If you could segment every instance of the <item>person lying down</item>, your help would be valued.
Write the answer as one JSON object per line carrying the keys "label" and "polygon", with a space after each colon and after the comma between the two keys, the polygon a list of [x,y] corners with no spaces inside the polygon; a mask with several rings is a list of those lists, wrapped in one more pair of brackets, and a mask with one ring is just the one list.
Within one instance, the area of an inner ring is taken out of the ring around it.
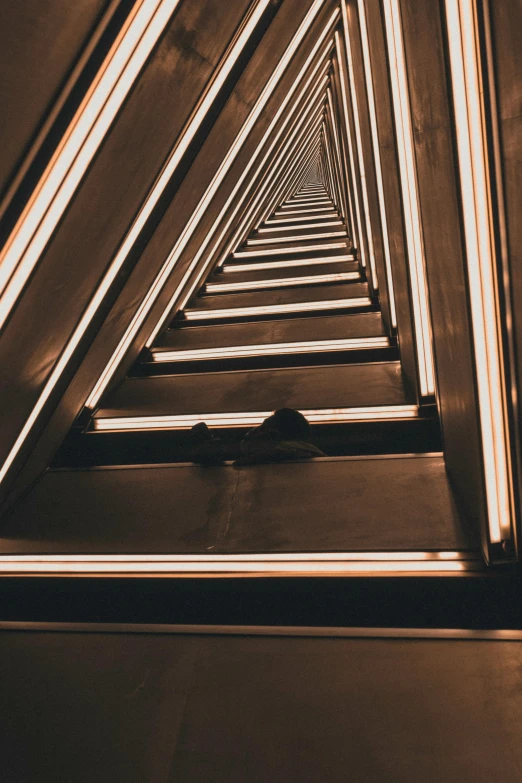
{"label": "person lying down", "polygon": [[[241,455],[232,463],[236,466],[306,459],[325,456],[321,450],[311,443],[311,428],[309,422],[299,411],[289,408],[282,408],[277,410],[257,427],[248,431],[240,443]],[[225,450],[222,441],[213,435],[205,422],[201,422],[192,427],[191,433],[194,446],[193,461],[200,464],[219,464],[225,461]]]}

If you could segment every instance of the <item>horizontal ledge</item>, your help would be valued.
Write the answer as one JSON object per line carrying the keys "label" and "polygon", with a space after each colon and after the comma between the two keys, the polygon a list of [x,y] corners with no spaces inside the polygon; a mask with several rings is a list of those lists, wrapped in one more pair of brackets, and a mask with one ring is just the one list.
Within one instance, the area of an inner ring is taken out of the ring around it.
{"label": "horizontal ledge", "polygon": [[[260,228],[259,232],[268,230],[266,227],[278,224],[296,224],[289,227],[291,228],[295,227],[304,228],[304,226],[299,225],[302,221],[313,220],[322,220],[326,218],[328,220],[338,217],[337,213],[333,212],[330,214],[321,214],[314,217],[307,216],[309,215],[290,218],[275,218],[267,220],[264,224],[265,228]],[[333,225],[333,223],[315,223],[310,226],[329,225]],[[336,220],[335,223],[343,223],[339,220]],[[276,230],[275,228],[270,230]]]}
{"label": "horizontal ledge", "polygon": [[225,283],[216,283],[212,282],[205,285],[205,291],[209,293],[213,292],[220,293],[261,289],[290,287],[294,286],[344,282],[357,280],[361,280],[359,272],[341,272],[321,275],[312,275],[284,278]]}
{"label": "horizontal ledge", "polygon": [[295,214],[299,214],[303,215],[309,213],[321,213],[334,211],[335,207],[332,205],[331,207],[327,206],[322,207],[302,208],[298,210],[289,211],[282,212],[278,210],[273,214],[280,217],[284,215]]}
{"label": "horizontal ledge", "polygon": [[474,561],[478,559],[477,553],[469,550],[464,551],[442,550],[416,551],[391,551],[304,552],[248,553],[172,554],[72,554],[40,555],[36,554],[26,555],[0,555],[1,562],[55,562],[59,563],[78,562],[101,563],[114,562],[137,563],[193,563],[266,562],[385,562],[435,562]]}
{"label": "horizontal ledge", "polygon": [[315,245],[305,245],[298,247],[289,247],[273,249],[259,249],[251,251],[237,251],[233,253],[233,258],[237,258],[240,259],[248,257],[255,257],[265,255],[275,255],[310,252],[341,248],[346,247],[346,242],[335,241],[327,244],[323,243]]}
{"label": "horizontal ledge", "polygon": [[[282,227],[278,226],[272,227],[267,224],[265,226],[258,229],[258,233],[276,233],[284,231],[290,231],[310,229],[318,229],[320,230],[326,227],[335,226],[342,226],[343,224],[341,220],[333,220],[320,223],[303,224],[289,226],[287,225]],[[309,234],[305,235],[305,239],[309,239],[312,235]],[[246,244],[250,244],[253,241],[249,240]],[[267,241],[275,241],[273,238]]]}
{"label": "horizontal ledge", "polygon": [[[255,426],[262,423],[274,411],[256,411],[248,412],[239,411],[233,412],[153,415],[133,416],[113,416],[93,419],[94,431],[134,431],[187,429],[201,422],[206,422],[209,427],[236,427]],[[301,412],[311,424],[320,423],[324,424],[379,420],[387,421],[417,418],[419,413],[417,405],[397,405],[395,406],[376,406],[345,408],[302,409]]]}
{"label": "horizontal ledge", "polygon": [[284,209],[291,208],[295,206],[306,205],[313,205],[334,204],[329,198],[321,196],[319,197],[312,197],[308,196],[306,197],[293,199],[280,207],[280,209]]}
{"label": "horizontal ledge", "polygon": [[213,625],[124,623],[101,623],[0,621],[0,632],[38,632],[123,634],[208,635],[279,637],[299,637],[357,639],[417,639],[467,642],[487,641],[494,642],[522,642],[522,631],[509,629],[487,630],[452,628],[345,627],[310,626]]}
{"label": "horizontal ledge", "polygon": [[350,298],[312,302],[282,304],[246,307],[239,307],[214,310],[185,310],[185,318],[190,321],[207,320],[217,318],[232,318],[275,314],[309,312],[319,312],[329,310],[338,310],[350,308],[369,307],[373,305],[370,297],[354,297]]}
{"label": "horizontal ledge", "polygon": [[267,559],[258,561],[204,560],[189,562],[166,560],[161,561],[149,559],[140,561],[109,558],[105,561],[85,556],[81,559],[70,556],[66,559],[57,559],[53,556],[42,557],[34,556],[20,561],[6,556],[0,556],[0,576],[42,575],[81,576],[93,575],[116,576],[126,575],[149,576],[204,575],[232,575],[250,574],[258,576],[295,576],[300,575],[321,576],[410,575],[414,576],[431,575],[464,575],[470,572],[483,570],[483,563],[479,559],[471,560],[416,561],[411,559],[399,561],[353,561],[340,559],[322,562],[313,560],[294,561],[289,559],[273,560],[271,555],[267,555]]}
{"label": "horizontal ledge", "polygon": [[324,264],[355,261],[355,256],[352,254],[341,254],[343,255],[326,256],[322,256],[318,258],[304,259],[289,259],[281,261],[267,261],[255,263],[250,262],[245,264],[225,264],[222,268],[223,273],[228,273],[250,271],[258,271],[266,269],[271,269],[286,268]]}
{"label": "horizontal ledge", "polygon": [[169,362],[202,360],[279,355],[299,353],[356,350],[389,347],[390,343],[388,337],[372,337],[368,338],[347,338],[324,340],[248,345],[190,350],[167,350],[159,348],[152,350],[152,358],[154,362]]}
{"label": "horizontal ledge", "polygon": [[250,246],[267,245],[277,243],[281,243],[303,241],[312,241],[320,239],[327,239],[331,237],[347,237],[346,231],[344,230],[337,231],[323,232],[316,234],[308,234],[285,237],[281,237],[247,240],[246,245]]}

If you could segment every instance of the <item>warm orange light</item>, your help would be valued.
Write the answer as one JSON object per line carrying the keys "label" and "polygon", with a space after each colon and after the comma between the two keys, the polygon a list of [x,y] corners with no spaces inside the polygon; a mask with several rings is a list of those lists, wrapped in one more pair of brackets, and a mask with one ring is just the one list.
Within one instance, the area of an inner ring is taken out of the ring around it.
{"label": "warm orange light", "polygon": [[185,311],[185,318],[190,321],[240,317],[251,316],[301,312],[310,312],[328,310],[339,310],[365,307],[369,307],[373,304],[369,297],[354,297],[332,300],[323,300],[315,302],[308,302],[268,305],[264,306],[239,307],[210,310],[189,309]]}
{"label": "warm orange light", "polygon": [[481,428],[482,448],[490,538],[493,543],[512,537],[512,496],[509,433],[508,427],[501,327],[495,255],[495,240],[491,204],[487,141],[484,134],[484,109],[482,98],[479,45],[476,26],[476,10],[473,0],[446,0],[446,11],[456,127],[466,247],[474,348]]}
{"label": "warm orange light", "polygon": [[[259,233],[275,233],[283,232],[316,228],[320,229],[324,227],[339,226],[343,225],[341,220],[335,220],[318,223],[302,224],[287,226],[289,225],[281,226],[273,226],[267,222],[264,227],[258,230]],[[308,239],[313,235],[308,234],[303,238]],[[271,239],[271,241],[276,241],[275,239]],[[314,234],[312,238],[316,238]]]}
{"label": "warm orange light", "polygon": [[314,241],[318,239],[326,239],[332,237],[337,237],[346,236],[346,232],[343,230],[339,230],[335,231],[324,231],[317,234],[308,234],[302,235],[296,234],[289,237],[274,237],[258,239],[251,239],[247,240],[246,245],[247,247],[262,246],[289,242],[310,241]]}
{"label": "warm orange light", "polygon": [[[273,413],[270,411],[250,411],[252,412],[208,413],[193,414],[107,417],[93,418],[94,429],[98,431],[141,431],[186,429],[205,421],[209,427],[234,427],[257,426]],[[414,405],[398,405],[396,406],[378,406],[343,408],[301,409],[301,413],[313,424],[330,424],[355,421],[394,420],[418,418],[418,407]]]}
{"label": "warm orange light", "polygon": [[366,20],[365,0],[358,0],[359,16],[367,96],[376,176],[384,251],[390,311],[390,319],[393,327],[397,327],[397,321],[394,289],[389,241],[387,218],[381,162],[381,155],[378,131],[371,62]]}
{"label": "warm orange light", "polygon": [[[68,205],[145,62],[162,33],[180,0],[152,0],[139,3],[115,42],[64,136],[48,167],[0,256],[0,288],[3,292],[0,304],[0,326],[4,322]],[[0,470],[0,483],[4,479],[24,442],[48,400],[120,268],[115,261],[110,267],[96,293],[86,309]]]}
{"label": "warm orange light", "polygon": [[[259,228],[260,232],[269,230],[273,231],[290,230],[297,228],[314,227],[324,225],[335,225],[343,223],[339,220],[334,220],[331,222],[326,222],[325,219],[338,218],[338,213],[332,212],[322,215],[310,216],[308,215],[291,218],[268,218],[265,224],[268,228]],[[309,225],[303,225],[301,224],[314,219],[316,222]],[[280,224],[285,224],[283,228]]]}
{"label": "warm orange light", "polygon": [[[86,402],[86,407],[91,409],[95,407],[123,357],[126,353],[161,292],[181,254],[219,188],[226,175],[290,62],[324,3],[324,0],[314,0],[300,27],[290,43],[230,148],[221,165],[177,242],[164,263],[160,272],[156,277],[104,371],[94,387]],[[255,158],[246,167],[238,184],[239,188],[248,174]],[[187,272],[187,276],[192,273],[192,267]]]}
{"label": "warm orange light", "polygon": [[341,255],[323,256],[311,258],[299,259],[293,259],[282,261],[265,261],[257,263],[252,262],[244,264],[225,264],[222,268],[223,273],[228,273],[265,270],[274,269],[328,264],[354,261],[354,254],[343,254]]}
{"label": "warm orange light", "polygon": [[469,557],[467,553],[461,558],[459,553],[410,553],[353,552],[349,553],[269,553],[245,555],[32,555],[12,555],[0,556],[0,575],[38,574],[73,575],[105,574],[117,576],[123,574],[151,575],[251,573],[259,575],[268,574],[358,575],[374,575],[394,573],[407,575],[458,574],[481,569],[481,563]]}
{"label": "warm orange light", "polygon": [[388,45],[390,72],[400,170],[411,286],[420,392],[423,397],[435,394],[435,375],[431,339],[431,330],[422,227],[418,198],[417,177],[407,75],[402,34],[402,25],[398,0],[384,0],[385,23]]}
{"label": "warm orange light", "polygon": [[266,356],[316,352],[355,350],[370,349],[389,346],[389,339],[385,337],[373,337],[365,338],[338,339],[265,344],[257,345],[245,345],[225,347],[210,349],[183,350],[167,349],[154,349],[152,355],[153,362],[178,362],[245,357]]}
{"label": "warm orange light", "polygon": [[205,285],[205,291],[208,293],[219,293],[276,288],[293,287],[303,285],[317,284],[336,283],[356,280],[360,280],[360,273],[356,272],[342,272],[272,279],[218,283],[210,282]]}
{"label": "warm orange light", "polygon": [[323,243],[312,245],[305,245],[293,247],[287,247],[275,249],[260,248],[252,251],[243,250],[233,253],[233,258],[238,259],[249,257],[255,257],[269,255],[295,254],[304,253],[315,251],[322,251],[332,249],[346,248],[346,242],[332,242],[327,244]]}
{"label": "warm orange light", "polygon": [[72,198],[79,184],[131,89],[141,69],[177,6],[180,0],[145,0],[138,2],[102,65],[62,139],[0,255],[0,329],[4,323]]}

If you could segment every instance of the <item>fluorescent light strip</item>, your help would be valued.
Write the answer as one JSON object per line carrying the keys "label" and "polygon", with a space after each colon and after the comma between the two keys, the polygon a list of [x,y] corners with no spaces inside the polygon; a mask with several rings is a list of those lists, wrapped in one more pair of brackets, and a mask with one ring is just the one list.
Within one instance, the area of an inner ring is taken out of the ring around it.
{"label": "fluorescent light strip", "polygon": [[[272,233],[276,232],[302,230],[316,228],[322,229],[323,227],[338,226],[342,226],[343,224],[341,220],[334,220],[332,221],[327,221],[319,223],[301,224],[281,227],[279,226],[272,227],[267,224],[265,226],[258,229],[258,233]],[[309,234],[304,238],[310,238]]]}
{"label": "fluorescent light strip", "polygon": [[378,131],[371,61],[366,20],[365,0],[358,0],[359,16],[366,86],[372,142],[374,157],[377,189],[380,211],[386,269],[390,311],[390,318],[393,328],[397,327],[397,319],[389,239],[381,160],[380,145]]}
{"label": "fluorescent light strip", "polygon": [[[274,204],[281,202],[281,193],[299,175],[294,173],[304,166],[308,166],[317,153],[320,141],[319,135],[322,107],[322,90],[327,81],[326,74],[305,113],[309,114],[313,103],[313,131],[307,131],[304,127],[304,115],[291,136],[278,151],[275,163],[272,164],[272,169],[254,202],[248,211],[248,217],[243,220],[241,226],[245,234],[250,233],[250,229],[257,228],[272,211]],[[235,242],[240,236],[236,230]],[[252,221],[254,213],[257,217]]]}
{"label": "fluorescent light strip", "polygon": [[244,290],[253,290],[290,287],[305,285],[309,285],[345,282],[353,280],[360,280],[360,275],[358,271],[352,272],[341,272],[337,273],[299,276],[290,278],[280,278],[264,280],[249,281],[225,283],[205,283],[205,293],[223,293]]}
{"label": "fluorescent light strip", "polygon": [[[147,348],[153,343],[157,334],[163,329],[167,318],[178,295],[178,291],[182,290],[192,271],[205,251],[216,230],[234,202],[249,172],[257,157],[256,152],[247,165],[222,210],[206,237],[177,290],[173,295],[170,302],[158,324],[151,334],[147,343]],[[287,106],[301,82],[315,56],[323,44],[330,27],[336,20],[338,12],[334,12],[330,18],[319,39],[266,131],[257,149],[261,150],[273,131],[277,126],[279,120],[284,114]],[[197,277],[186,293],[180,307],[183,309],[197,287],[213,259],[217,249],[233,223],[245,197],[245,191],[243,196],[235,206],[228,218],[226,223],[208,256],[207,260]],[[263,167],[284,131],[294,112],[292,106],[263,159],[257,166],[256,176]],[[327,45],[312,73],[307,80],[307,84],[311,84],[321,66],[322,61],[328,55],[329,45]],[[226,256],[230,249],[227,245]]]}
{"label": "fluorescent light strip", "polygon": [[[179,0],[163,0],[157,8],[157,13],[150,18],[153,7],[151,3],[143,3],[136,15],[125,29],[106,59],[107,67],[101,69],[99,78],[87,96],[71,126],[72,130],[51,161],[46,180],[26,208],[13,235],[15,239],[6,248],[6,252],[18,257],[18,252],[25,252],[21,246],[23,237],[27,240],[22,277],[29,268],[33,268],[47,240],[63,214],[89,162],[94,156],[117,112],[131,88],[142,66],[161,35]],[[0,470],[0,483],[4,479],[25,440],[35,423],[83,336],[119,269],[112,264],[67,344]],[[66,176],[62,177],[65,162],[78,151],[82,137],[85,142]],[[31,241],[29,235],[40,214],[51,204]],[[143,32],[144,19],[141,7],[146,7],[150,22]],[[129,58],[131,42],[135,44],[142,35]],[[2,314],[7,318],[10,302]],[[104,107],[97,114],[97,107],[104,101]],[[107,99],[108,86],[113,88]],[[11,280],[19,284],[21,278]]]}
{"label": "fluorescent light strip", "polygon": [[505,382],[503,364],[501,326],[495,265],[495,241],[491,210],[487,141],[484,136],[484,108],[482,104],[482,88],[474,3],[470,0],[446,0],[446,11],[461,187],[461,193],[467,254],[467,264],[481,429],[482,449],[490,539],[494,543],[511,538],[513,513]]}
{"label": "fluorescent light strip", "polygon": [[297,235],[289,237],[279,237],[247,240],[246,245],[251,246],[276,244],[288,242],[295,242],[308,240],[313,241],[319,239],[325,239],[333,237],[347,236],[346,231],[343,230],[339,231],[330,231],[317,234],[313,234]]}
{"label": "fluorescent light strip", "polygon": [[[135,431],[187,429],[201,422],[206,422],[209,427],[234,427],[257,426],[273,413],[273,411],[256,412],[204,413],[199,414],[109,417],[93,418],[93,426],[95,431]],[[301,409],[301,412],[311,424],[330,424],[380,420],[386,421],[418,418],[418,408],[414,405],[404,405],[400,406],[380,406],[345,408]]]}
{"label": "fluorescent light strip", "polygon": [[[264,224],[265,227],[259,229],[260,232],[269,230],[273,231],[280,230],[291,230],[295,228],[305,228],[320,227],[326,225],[336,225],[343,224],[336,212],[331,212],[330,214],[314,216],[304,216],[291,218],[275,219],[277,218],[268,219]],[[309,225],[301,225],[303,221],[308,221],[315,220],[316,222]],[[285,228],[278,227],[278,224],[286,224]],[[337,220],[329,221],[325,221],[325,219],[335,218]]]}
{"label": "fluorescent light strip", "polygon": [[[275,181],[271,192],[267,194],[253,224],[254,229],[258,228],[272,212],[276,205],[281,202],[283,192],[288,191],[299,177],[299,170],[312,164],[319,150],[320,140],[319,134],[322,109],[322,94],[316,104],[313,137],[309,142],[307,137],[312,137],[311,132],[305,135],[301,134],[301,138],[294,143],[294,149],[287,152],[285,158],[282,158],[280,153],[278,166],[273,169],[272,178],[278,175],[279,181]],[[249,212],[252,214],[254,210]]]}
{"label": "fluorescent light strip", "polygon": [[[359,177],[361,185],[362,198],[366,224],[366,234],[372,280],[374,289],[378,289],[378,282],[373,242],[373,234],[370,214],[366,175],[362,142],[362,134],[360,124],[360,119],[354,73],[350,32],[348,23],[345,0],[341,0],[341,5],[343,21],[345,46],[348,68],[348,77],[351,93],[356,142],[355,146],[358,154],[359,172]],[[338,39],[338,34],[336,31],[336,42]]]}
{"label": "fluorescent light strip", "polygon": [[[304,149],[296,155],[295,167],[300,165],[303,160],[307,161],[315,155],[315,150],[319,144],[317,133],[320,121],[320,102],[322,85],[326,80],[327,76],[324,76],[308,105],[295,122],[288,137],[279,150],[276,157],[276,162],[272,167],[272,171],[264,178],[260,188],[250,204],[239,225],[231,236],[222,252],[218,266],[222,264],[230,252],[238,246],[245,235],[249,234],[253,223],[257,226],[262,220],[255,221],[253,217],[259,210],[263,202],[268,200],[271,195],[270,190],[278,186],[272,182],[278,174],[278,168],[285,156],[293,159],[292,147],[297,148],[302,146],[304,139],[312,137],[311,150]],[[278,137],[282,135],[284,128],[284,124],[273,143],[272,148],[278,143]],[[283,183],[291,175],[291,171],[283,179]],[[225,229],[221,233],[221,237],[226,236]],[[264,163],[269,156],[269,152],[266,153]],[[233,221],[230,217],[228,224]]]}
{"label": "fluorescent light strip", "polygon": [[280,207],[274,214],[275,216],[280,217],[286,216],[292,214],[300,215],[304,216],[313,213],[326,213],[334,211],[334,207],[323,207],[319,208],[312,208],[296,210],[282,212]]}
{"label": "fluorescent light strip", "polygon": [[138,3],[111,49],[62,139],[0,255],[0,329],[5,322],[72,198],[89,165],[97,152],[144,64],[175,10],[180,0],[153,0]]}
{"label": "fluorescent light strip", "polygon": [[315,251],[342,248],[346,248],[346,242],[333,242],[328,244],[306,245],[298,247],[288,247],[273,249],[265,249],[261,248],[257,250],[247,251],[238,251],[232,254],[233,259],[234,258],[240,259],[248,257],[255,257],[267,255],[272,255],[289,254],[311,252]]}
{"label": "fluorescent light strip", "polygon": [[296,267],[345,262],[354,261],[354,257],[351,253],[347,255],[338,255],[329,257],[325,257],[306,259],[294,259],[282,261],[268,261],[256,263],[251,262],[246,264],[227,264],[222,267],[222,273],[229,273],[265,270],[272,269]]}
{"label": "fluorescent light strip", "polygon": [[285,206],[292,206],[301,205],[302,203],[317,204],[327,203],[331,201],[330,196],[319,196],[315,197],[309,196],[305,196],[301,197],[294,197],[288,200]]}
{"label": "fluorescent light strip", "polygon": [[188,309],[184,311],[185,318],[190,321],[199,320],[212,320],[216,318],[229,318],[299,312],[309,312],[364,307],[372,305],[371,299],[366,297],[353,298],[297,303],[260,306],[227,308],[216,310],[208,310]]}
{"label": "fluorescent light strip", "polygon": [[385,337],[338,339],[266,344],[254,345],[246,345],[208,349],[186,350],[177,350],[155,349],[152,354],[153,363],[196,361],[242,357],[270,356],[305,353],[371,349],[389,347],[389,339]]}
{"label": "fluorescent light strip", "polygon": [[283,205],[280,209],[284,211],[298,207],[305,207],[324,206],[329,205],[331,209],[333,205],[332,199],[328,198],[320,199],[307,199],[302,201],[294,200],[290,200]]}
{"label": "fluorescent light strip", "polygon": [[339,196],[339,201],[342,208],[344,218],[346,219],[347,210],[344,201],[344,196],[339,176],[340,172],[339,172],[341,157],[341,152],[339,140],[337,132],[336,124],[334,120],[335,116],[333,105],[332,93],[329,86],[327,93],[328,103],[330,111],[330,124],[332,128],[335,148],[337,155],[337,172]]}
{"label": "fluorescent light strip", "polygon": [[[110,0],[103,14],[95,25],[85,45],[68,76],[64,84],[59,91],[28,149],[12,178],[0,201],[0,220],[2,220],[15,195],[39,152],[56,120],[73,91],[85,67],[114,17],[116,11],[120,5],[120,0]],[[137,6],[130,11],[132,15],[137,10]]]}
{"label": "fluorescent light strip", "polygon": [[269,552],[260,559],[252,559],[248,556],[243,556],[243,560],[232,560],[232,556],[224,555],[217,559],[203,555],[200,560],[186,561],[174,557],[147,555],[140,559],[135,556],[107,556],[105,560],[99,555],[69,555],[65,556],[49,555],[33,555],[23,559],[17,556],[0,556],[0,574],[6,575],[39,574],[70,575],[119,574],[162,575],[220,573],[254,573],[258,575],[269,574],[308,574],[312,575],[347,574],[411,574],[464,573],[481,567],[477,561],[439,560],[420,561],[414,558],[384,561],[379,558],[373,560],[362,558],[358,561],[343,558],[340,552],[335,559],[320,561],[314,559],[313,553],[306,559],[294,560],[291,553],[278,559]]}
{"label": "fluorescent light strip", "polygon": [[[325,0],[314,0],[307,14],[272,74],[246,120],[193,214],[148,291],[119,344],[86,401],[86,408],[94,408],[152,308],[161,292],[181,254],[211,202],[278,83],[307,32],[324,4]],[[255,154],[244,170],[237,185],[223,209],[222,214],[228,209],[230,202],[254,163]],[[172,306],[172,298],[151,338],[155,339],[157,332],[162,328],[164,319]],[[181,287],[185,284],[199,258],[199,254],[190,266],[181,283]],[[213,232],[209,232],[206,238],[208,242]],[[266,135],[272,130],[272,123],[267,130]],[[277,114],[273,122],[280,116]],[[331,18],[336,18],[337,12]]]}
{"label": "fluorescent light strip", "polygon": [[[345,217],[345,221],[349,226],[352,233],[356,231],[356,221],[355,210],[352,191],[349,180],[350,174],[350,168],[347,156],[347,147],[345,139],[342,133],[340,135],[340,141],[343,165],[344,194],[348,213]],[[341,100],[337,84],[340,84],[340,76],[338,64],[335,59],[332,62],[332,69],[336,80],[332,79],[332,89],[335,89],[335,95],[338,111],[336,115],[336,121],[342,128],[342,124],[340,116],[341,112],[339,104]]]}
{"label": "fluorescent light strip", "polygon": [[[302,118],[303,111],[308,112],[321,88],[322,80],[327,79],[328,57],[330,51],[331,43],[323,44],[334,19],[333,15],[327,24],[277,113],[265,134],[262,145],[275,128],[279,118],[284,117],[286,106],[295,91],[299,88],[299,93],[292,106],[286,114],[276,135],[258,166],[253,179],[258,176],[281,138],[292,118],[304,97],[311,94],[311,98],[308,102],[308,108],[302,109],[298,117]],[[261,190],[253,200],[239,227],[228,241],[217,265],[221,265],[231,250],[236,247],[244,233],[248,234],[251,226],[249,222],[256,205],[262,197],[263,193],[268,187],[273,176],[275,166],[273,163],[271,172],[265,177]],[[183,308],[204,275],[208,267],[212,262],[217,249],[228,232],[235,219],[237,213],[247,197],[249,189],[245,189],[241,197],[233,210],[212,249],[204,266],[195,282],[186,293],[180,308]],[[310,74],[302,84],[303,79],[321,46],[324,48]],[[298,129],[293,127],[290,139],[284,142],[284,150]],[[238,188],[234,188],[233,196],[238,192]],[[232,202],[230,198],[227,206]],[[150,342],[154,341],[151,335]],[[300,124],[302,119],[297,119]]]}
{"label": "fluorescent light strip", "polygon": [[[327,65],[324,61],[328,55],[331,44],[327,43],[311,73],[307,78],[306,82],[302,85],[300,93],[281,125],[278,132],[257,168],[255,177],[265,164],[274,148],[304,96],[310,93],[305,91],[313,83],[312,97],[308,103],[309,108],[304,109],[308,113],[312,107],[314,98],[317,94],[316,89],[320,79],[326,78]],[[186,292],[180,307],[183,308],[199,284],[201,279],[206,275],[206,270],[212,262],[215,254],[233,222],[248,193],[248,189],[243,191],[241,198],[227,218],[227,222],[221,231],[219,238],[215,241],[206,261],[199,273]],[[335,15],[332,15],[328,23],[289,92],[271,124],[265,133],[263,143],[276,125],[278,118],[283,115],[286,104],[297,87],[301,85],[301,81],[316,53],[324,43],[329,27],[334,21]],[[238,245],[238,237],[242,235],[245,225],[249,220],[256,204],[260,200],[263,191],[269,184],[273,172],[268,177],[264,177],[264,184],[260,192],[256,197],[250,207],[239,228],[228,242],[221,254],[221,258],[218,262],[218,266],[223,263],[231,249]],[[228,201],[220,216],[219,221],[224,216],[226,209],[232,202],[242,183],[241,179]],[[289,141],[284,142],[288,145],[297,132],[304,120],[302,109],[298,119],[298,127],[294,127]],[[156,333],[162,328],[161,322],[148,340],[152,344]],[[249,232],[245,228],[245,233]],[[310,131],[309,135],[314,134]]]}
{"label": "fluorescent light strip", "polygon": [[336,207],[341,211],[340,202],[337,184],[336,173],[332,157],[332,152],[330,147],[329,138],[328,126],[324,117],[323,124],[323,147],[328,163],[330,182],[332,190],[332,198]]}
{"label": "fluorescent light strip", "polygon": [[[94,315],[101,304],[137,239],[144,225],[155,207],[186,149],[206,116],[209,108],[225,81],[265,10],[270,0],[259,0],[245,20],[226,53],[224,63],[219,66],[213,79],[180,137],[179,141],[139,212],[133,224],[49,378],[38,400],[14,444],[0,471],[0,483],[4,479],[15,458],[85,333]],[[94,88],[97,103],[103,96],[97,93],[103,86],[106,91],[115,81],[116,85],[93,127],[93,131],[82,151],[92,149],[92,142],[101,143],[108,121],[121,105],[148,56],[159,39],[180,0],[161,0],[157,12],[124,67],[120,61],[130,45],[130,39],[126,39],[127,32],[137,36],[139,31],[135,28],[139,20],[142,25],[145,18],[137,15],[133,18],[131,26],[125,29],[105,62],[111,60]],[[86,99],[85,113],[88,119],[94,119],[94,108],[90,109],[89,94]],[[100,382],[107,382],[112,376],[112,362],[101,377]],[[150,16],[153,9],[153,2],[143,2],[139,8],[144,7]],[[119,81],[113,72],[115,63],[119,69]],[[66,146],[72,140],[66,135]],[[69,174],[65,185],[71,185]],[[79,121],[78,126],[85,130]]]}
{"label": "fluorescent light strip", "polygon": [[330,85],[327,90],[327,101],[325,109],[325,145],[328,149],[332,166],[332,170],[334,177],[334,183],[337,197],[337,201],[341,207],[341,202],[340,183],[339,176],[340,158],[339,149],[336,143],[335,125],[333,120],[334,114]]}
{"label": "fluorescent light strip", "polygon": [[[314,127],[314,139],[313,143],[308,145],[308,151],[302,143],[302,151],[294,155],[291,152],[287,157],[289,161],[286,166],[286,172],[281,178],[270,198],[266,200],[264,207],[259,212],[252,228],[257,229],[273,211],[276,205],[282,201],[282,194],[292,188],[295,181],[299,179],[299,171],[304,167],[311,166],[320,148],[320,137],[319,133],[320,129],[322,110],[322,105],[319,103],[316,115],[316,123]],[[297,141],[295,148],[297,152]],[[300,141],[304,142],[304,138]]]}
{"label": "fluorescent light strip", "polygon": [[408,89],[408,83],[402,35],[400,11],[398,0],[384,0],[385,24],[388,46],[397,143],[398,147],[406,233],[415,328],[415,339],[421,396],[433,395],[435,391],[434,362],[432,353],[429,308],[421,220],[419,208],[414,145]]}
{"label": "fluorescent light strip", "polygon": [[239,562],[279,562],[283,561],[296,562],[327,562],[332,561],[365,562],[409,562],[476,561],[480,559],[476,552],[468,551],[375,551],[325,552],[272,552],[268,553],[216,554],[106,554],[24,554],[0,555],[0,563],[26,563],[51,562],[68,564],[72,562],[85,563],[164,563]]}
{"label": "fluorescent light strip", "polygon": [[[343,54],[340,43],[340,36],[336,32],[335,39],[338,66],[339,70],[339,80],[341,88],[341,95],[345,128],[345,135],[347,140],[353,191],[353,196],[355,208],[355,215],[357,226],[354,225],[353,230],[359,235],[354,238],[360,251],[361,261],[362,268],[367,268],[367,262],[365,248],[362,235],[363,231],[363,227],[361,209],[357,185],[358,179],[356,171],[355,159],[354,142],[351,131],[349,117],[347,88],[346,84],[347,80],[343,63]],[[342,7],[344,0],[341,0]]]}

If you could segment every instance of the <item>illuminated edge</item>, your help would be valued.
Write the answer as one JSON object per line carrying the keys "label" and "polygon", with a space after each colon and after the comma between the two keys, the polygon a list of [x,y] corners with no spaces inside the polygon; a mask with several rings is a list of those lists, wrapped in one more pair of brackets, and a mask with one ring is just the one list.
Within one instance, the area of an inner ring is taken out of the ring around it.
{"label": "illuminated edge", "polygon": [[334,283],[346,281],[360,280],[360,276],[359,272],[352,271],[318,275],[311,275],[287,278],[282,278],[263,280],[223,283],[207,283],[204,290],[209,293],[214,292],[225,293],[234,291],[279,288],[328,283]]}
{"label": "illuminated edge", "polygon": [[335,249],[342,248],[346,248],[346,242],[336,242],[338,241],[327,244],[309,245],[297,247],[289,247],[270,249],[261,248],[250,251],[237,251],[232,254],[233,258],[256,257],[266,255],[274,255],[300,253],[311,252],[321,250]]}
{"label": "illuminated edge", "polygon": [[189,321],[200,320],[210,320],[216,318],[229,318],[260,315],[301,312],[311,312],[327,310],[340,310],[348,308],[369,307],[373,305],[370,297],[354,297],[352,298],[312,302],[294,303],[260,306],[224,308],[217,310],[210,310],[188,309],[184,311],[185,319]]}
{"label": "illuminated edge", "polygon": [[269,355],[350,350],[360,350],[368,348],[374,348],[389,347],[390,343],[388,337],[372,337],[370,338],[360,338],[324,340],[253,345],[244,345],[210,349],[184,350],[168,350],[159,348],[153,350],[152,357],[153,361],[159,363],[163,362],[188,361]]}
{"label": "illuminated edge", "polygon": [[234,555],[50,555],[0,555],[0,575],[80,575],[101,574],[107,575],[132,574],[140,575],[213,574],[234,574],[251,573],[259,575],[288,574],[332,575],[399,574],[431,575],[436,574],[458,575],[483,570],[483,562],[469,553],[451,552],[338,552],[334,553],[273,553]]}
{"label": "illuminated edge", "polygon": [[[319,239],[326,239],[332,237],[346,237],[347,235],[345,230],[338,230],[336,231],[328,231],[315,234],[310,234],[280,237],[270,237],[259,239],[250,239],[246,241],[246,246],[251,246],[277,244],[281,243],[303,241],[311,241]],[[322,228],[319,226],[312,226],[312,228]],[[302,230],[303,230],[303,227],[298,227]]]}
{"label": "illuminated edge", "polygon": [[[273,226],[265,222],[265,226],[258,229],[258,233],[272,233],[286,231],[303,230],[317,228],[322,229],[323,227],[338,226],[343,226],[342,220],[338,219],[319,223],[290,225],[280,226]],[[310,238],[308,234],[305,238]]]}
{"label": "illuminated edge", "polygon": [[[236,427],[255,426],[262,423],[273,411],[253,412],[207,413],[195,414],[106,417],[93,418],[93,427],[95,431],[138,431],[187,429],[201,422],[206,422],[209,427]],[[396,406],[377,406],[346,408],[303,409],[300,412],[313,424],[330,424],[360,421],[418,419],[418,407],[414,405],[398,405]]]}
{"label": "illuminated edge", "polygon": [[268,261],[256,263],[251,262],[243,264],[225,264],[222,268],[223,273],[227,273],[253,271],[259,271],[273,269],[307,266],[346,262],[352,262],[356,259],[352,253],[347,255],[337,255],[329,257],[325,257],[306,259],[292,259],[281,261]]}

